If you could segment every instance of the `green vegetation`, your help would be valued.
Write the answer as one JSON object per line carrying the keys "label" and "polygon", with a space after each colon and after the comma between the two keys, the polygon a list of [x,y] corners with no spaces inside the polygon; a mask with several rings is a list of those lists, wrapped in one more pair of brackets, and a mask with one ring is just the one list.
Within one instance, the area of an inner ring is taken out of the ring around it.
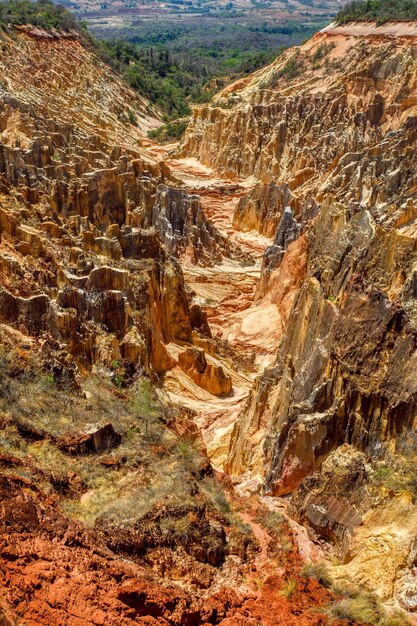
{"label": "green vegetation", "polygon": [[334,603],[330,612],[333,618],[345,619],[360,623],[373,624],[378,623],[380,616],[379,606],[375,596],[368,594],[358,594],[351,597],[346,597]]}
{"label": "green vegetation", "polygon": [[334,48],[335,44],[322,43],[317,47],[313,54],[309,55],[300,51],[300,49],[296,49],[292,55],[288,59],[283,66],[276,70],[272,71],[268,78],[264,79],[260,85],[261,89],[272,89],[276,87],[281,79],[288,83],[310,70],[317,70],[324,64],[328,70],[335,65],[328,58],[330,53]]}
{"label": "green vegetation", "polygon": [[372,476],[372,482],[378,487],[384,487],[396,493],[404,491],[409,491],[416,502],[417,498],[417,476],[415,471],[417,456],[417,435],[413,432],[408,432],[398,438],[396,453],[387,455],[384,461],[375,464]]}
{"label": "green vegetation", "polygon": [[399,610],[394,610],[393,612],[385,615],[379,620],[378,626],[411,626],[411,623],[403,611]]}
{"label": "green vegetation", "polygon": [[[227,548],[224,527],[229,530],[231,550],[245,558],[246,551],[255,538],[237,516],[227,498],[221,484],[211,472],[207,459],[192,442],[181,438],[168,426],[175,421],[175,414],[161,403],[154,387],[149,380],[138,375],[129,377],[122,361],[113,361],[108,368],[101,366],[79,387],[70,370],[41,366],[39,356],[26,351],[0,349],[0,465],[3,475],[10,473],[25,480],[26,485],[53,497],[66,515],[100,531],[111,548],[123,552],[112,529],[123,527],[124,532],[132,532],[132,545],[137,545],[138,553],[145,559],[147,548],[155,545],[147,540],[151,536],[158,545],[184,548],[198,559],[215,565],[221,561]],[[109,423],[120,436],[118,440],[110,439],[99,449],[68,448],[68,441],[79,441],[93,425],[105,426]]]}
{"label": "green vegetation", "polygon": [[280,591],[280,595],[281,595],[289,600],[291,599],[297,588],[297,583],[295,579],[290,578],[285,581],[284,585]]}
{"label": "green vegetation", "polygon": [[179,140],[181,138],[187,127],[187,120],[176,120],[158,128],[155,130],[149,131],[148,136],[151,138],[156,140],[161,143],[167,143]]}
{"label": "green vegetation", "polygon": [[[0,24],[6,29],[10,26],[29,24],[46,30],[77,31],[88,45],[92,46],[100,58],[118,72],[129,85],[163,112],[167,126],[157,131],[155,138],[165,141],[178,140],[185,128],[185,121],[179,121],[174,124],[169,122],[191,114],[190,102],[202,103],[210,100],[215,90],[205,89],[204,85],[214,76],[237,75],[251,72],[272,60],[277,52],[276,47],[260,50],[254,46],[249,50],[244,50],[244,46],[236,46],[241,29],[233,27],[233,40],[221,45],[217,41],[197,42],[194,32],[178,27],[153,26],[142,29],[132,29],[130,42],[123,39],[101,40],[92,38],[88,32],[85,23],[78,20],[64,8],[47,0],[41,0],[32,3],[28,0],[7,0],[0,3]],[[137,124],[134,113],[129,109],[119,115],[122,122]],[[247,31],[249,39],[257,40],[257,32]],[[166,44],[175,42],[172,49],[167,49]]]}
{"label": "green vegetation", "polygon": [[298,76],[303,72],[303,65],[299,62],[295,56],[292,56],[278,73],[278,77],[284,77],[288,80],[292,80]]}
{"label": "green vegetation", "polygon": [[208,102],[216,91],[232,80],[255,71],[271,62],[288,46],[299,43],[323,26],[325,22],[307,23],[281,23],[274,19],[272,23],[262,22],[248,25],[224,18],[216,13],[216,21],[202,17],[199,22],[183,23],[160,20],[139,21],[122,30],[105,29],[98,31],[103,38],[97,44],[100,55],[135,89],[147,97],[163,111],[167,128],[158,131],[154,138],[163,141],[176,140],[181,134],[183,121],[171,127],[170,122],[190,114],[190,104]]}
{"label": "green vegetation", "polygon": [[[93,48],[99,57],[121,75],[130,86],[162,111],[166,125],[153,133],[153,138],[163,142],[178,140],[184,131],[186,123],[182,118],[191,114],[190,104],[208,102],[216,91],[233,79],[252,72],[269,63],[287,46],[299,43],[324,24],[317,22],[304,23],[292,22],[281,23],[276,21],[245,24],[230,20],[238,14],[232,5],[217,11],[215,21],[208,21],[205,16],[197,23],[182,23],[159,20],[133,23],[130,27],[120,30],[105,29],[106,40],[93,38],[87,30],[85,22],[80,21],[63,7],[54,4],[49,0],[6,0],[0,3],[0,24],[5,30],[10,26],[29,24],[48,30],[77,31],[86,43]],[[137,121],[134,113],[128,108],[118,116],[123,123],[136,125]],[[282,73],[289,79],[301,72],[302,68],[290,61]],[[176,0],[186,12],[195,12],[196,8],[189,3]],[[198,5],[197,10],[205,15],[210,8]]]}
{"label": "green vegetation", "polygon": [[417,19],[417,0],[354,0],[341,9],[336,18],[338,23],[342,24],[355,21],[375,21],[380,25],[391,20],[412,20]]}
{"label": "green vegetation", "polygon": [[284,516],[278,512],[274,511],[259,511],[257,515],[256,520],[260,523],[273,535],[278,536],[282,534],[285,521]]}
{"label": "green vegetation", "polygon": [[228,516],[231,514],[231,507],[229,502],[225,496],[224,492],[217,481],[209,477],[207,477],[202,481],[201,486],[202,491],[211,503],[214,510],[220,511],[223,515]]}
{"label": "green vegetation", "polygon": [[102,59],[118,72],[131,87],[144,96],[164,112],[167,121],[188,115],[191,111],[188,102],[188,98],[199,82],[186,66],[179,67],[166,49],[143,48],[133,44],[119,40],[112,42],[96,40],[96,49]]}
{"label": "green vegetation", "polygon": [[296,53],[288,59],[285,65],[278,70],[273,72],[269,78],[261,83],[261,88],[272,89],[277,86],[279,79],[284,78],[288,82],[301,75],[306,69],[304,59],[300,59],[301,55]]}
{"label": "green vegetation", "polygon": [[258,505],[256,513],[255,521],[266,529],[271,538],[268,550],[275,555],[279,554],[281,558],[285,559],[285,554],[294,550],[294,543],[288,531],[288,526],[285,518],[279,511],[271,511],[263,505]]}
{"label": "green vegetation", "polygon": [[318,62],[322,60],[323,58],[327,57],[330,52],[335,48],[335,44],[333,43],[328,44],[326,43],[321,43],[317,48],[313,54],[310,60],[314,63],[313,64]]}
{"label": "green vegetation", "polygon": [[86,31],[86,27],[85,23],[78,20],[62,6],[53,3],[49,0],[38,0],[36,3],[29,0],[7,0],[0,3],[0,24],[7,26],[30,24],[48,30],[55,29],[61,31],[75,30],[79,32]]}
{"label": "green vegetation", "polygon": [[201,103],[209,101],[216,89],[206,89],[205,84],[215,76],[238,75],[252,72],[273,59],[277,51],[259,52],[249,54],[233,49],[222,52],[213,49],[209,50],[196,49],[189,52],[183,51],[172,51],[161,45],[151,46],[145,44],[117,39],[112,41],[96,40],[95,45],[99,56],[124,78],[131,87],[147,98],[163,112],[167,125],[153,134],[154,138],[164,141],[177,140],[184,131],[186,124],[183,119],[170,124],[170,122],[191,114],[190,103]]}

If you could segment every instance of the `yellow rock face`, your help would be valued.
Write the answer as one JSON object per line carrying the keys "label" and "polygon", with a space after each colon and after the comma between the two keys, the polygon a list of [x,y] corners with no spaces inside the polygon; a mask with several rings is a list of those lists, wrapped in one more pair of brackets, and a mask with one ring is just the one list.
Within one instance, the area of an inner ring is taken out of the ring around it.
{"label": "yellow rock face", "polygon": [[[354,536],[351,549],[346,555],[344,564],[330,567],[331,573],[337,583],[349,583],[372,589],[387,603],[391,603],[393,598],[407,609],[414,608],[411,603],[407,606],[407,571],[411,565],[408,561],[416,537],[417,519],[417,511],[409,494],[403,494],[369,512],[356,532]],[[415,596],[415,587],[412,594]]]}

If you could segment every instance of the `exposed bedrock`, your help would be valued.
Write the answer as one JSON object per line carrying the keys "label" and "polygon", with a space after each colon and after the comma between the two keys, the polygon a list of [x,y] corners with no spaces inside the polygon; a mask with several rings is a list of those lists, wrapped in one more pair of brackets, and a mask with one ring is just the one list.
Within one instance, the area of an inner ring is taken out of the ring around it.
{"label": "exposed bedrock", "polygon": [[[34,337],[48,336],[48,341],[62,344],[83,372],[87,372],[95,364],[122,360],[151,372],[162,373],[175,364],[164,345],[177,341],[193,344],[193,333],[210,334],[206,318],[197,304],[190,305],[179,260],[183,254],[194,263],[211,264],[228,250],[227,242],[206,219],[199,198],[164,183],[172,181],[170,171],[141,146],[146,128],[157,121],[149,117],[144,100],[134,94],[120,80],[106,77],[107,70],[76,40],[68,40],[63,47],[55,37],[37,40],[36,35],[22,30],[16,35],[19,44],[5,36],[3,63],[8,63],[8,78],[0,93],[0,268],[1,274],[0,321]],[[78,103],[64,91],[54,72],[45,77],[51,62],[60,66],[70,89],[78,94]],[[121,114],[128,107],[138,115],[136,125],[128,123]],[[94,81],[104,87],[92,96]],[[29,67],[24,84],[20,79]],[[16,72],[9,75],[9,68],[16,66]],[[51,61],[45,67],[44,55]]]}
{"label": "exposed bedrock", "polygon": [[86,216],[74,215],[65,220],[58,214],[53,221],[43,221],[43,209],[36,208],[32,214],[24,209],[17,210],[11,197],[6,202],[11,207],[1,209],[0,233],[4,244],[0,255],[3,278],[0,297],[0,321],[34,337],[44,333],[65,343],[69,352],[77,361],[82,370],[88,369],[95,363],[123,359],[160,373],[174,364],[163,345],[175,340],[192,343],[192,330],[208,332],[207,320],[196,304],[191,313],[180,266],[176,259],[168,254],[153,230],[125,225],[112,224],[102,233]]}
{"label": "exposed bedrock", "polygon": [[[68,351],[75,357],[82,359],[85,368],[101,360],[106,361],[123,358],[146,367],[152,366],[158,373],[170,366],[170,359],[163,346],[171,341],[192,341],[192,329],[190,321],[190,311],[181,273],[175,261],[165,257],[162,250],[160,261],[150,258],[143,261],[130,261],[126,269],[103,266],[93,269],[85,276],[79,276],[60,269],[59,290],[52,289],[50,295],[45,294],[24,298],[17,296],[2,288],[0,294],[0,320],[32,336],[39,336],[43,332],[48,332],[51,336],[66,342]],[[101,341],[107,333],[107,349],[103,354],[99,347]]]}
{"label": "exposed bedrock", "polygon": [[[31,137],[30,149],[25,151],[0,144],[0,169],[7,184],[18,188],[29,204],[49,202],[53,212],[66,218],[75,214],[85,218],[99,230],[94,237],[86,240],[92,251],[116,259],[122,255],[116,242],[111,243],[103,235],[107,227],[128,225],[138,228],[155,228],[162,242],[171,254],[177,255],[188,251],[194,263],[210,258],[221,258],[221,252],[227,250],[227,243],[205,217],[198,196],[190,196],[183,190],[158,184],[164,176],[158,166],[115,153],[110,155],[94,152],[92,158],[85,162],[85,169],[74,167],[74,154],[70,151],[59,151],[59,157],[49,134],[45,131],[42,143],[44,151],[46,143],[51,143],[50,150],[44,160],[34,157],[33,151],[40,149],[37,141]],[[104,170],[101,156],[110,166]],[[56,129],[56,135],[67,130]],[[71,143],[72,135],[63,144]],[[110,149],[101,145],[101,150]],[[80,146],[79,153],[86,148]]]}
{"label": "exposed bedrock", "polygon": [[297,215],[300,211],[300,200],[292,193],[287,184],[278,185],[274,182],[271,183],[263,185],[259,184],[242,198],[240,200],[236,208],[233,218],[233,226],[238,230],[246,231],[255,230],[264,235],[270,237],[274,236],[285,207],[290,207]]}
{"label": "exposed bedrock", "polygon": [[[291,191],[312,186],[324,188],[333,170],[337,170],[341,193],[353,197],[357,190],[347,188],[345,183],[360,178],[365,182],[391,166],[396,157],[395,153],[388,159],[381,159],[379,150],[370,148],[382,144],[396,143],[402,134],[398,125],[406,109],[414,106],[409,94],[415,79],[415,50],[413,46],[397,45],[393,42],[368,42],[365,47],[360,39],[348,39],[349,55],[342,53],[340,39],[336,40],[336,50],[328,50],[326,64],[314,64],[314,55],[320,45],[332,46],[332,37],[328,33],[317,36],[299,49],[292,49],[268,67],[226,88],[209,104],[196,107],[193,120],[187,131],[181,153],[192,156],[228,175],[243,177],[253,176],[265,182],[285,182]],[[299,67],[299,76],[292,81],[287,78],[285,69],[289,61]],[[396,176],[401,178],[409,168],[408,162],[397,162],[401,169]],[[378,195],[383,194],[384,181],[372,193]],[[363,165],[359,170],[355,165],[360,159]]]}
{"label": "exposed bedrock", "polygon": [[[188,249],[195,263],[211,255],[217,258],[226,246],[218,232],[207,222],[197,196],[190,196],[184,191],[160,184],[177,182],[166,165],[158,162],[142,145],[146,129],[158,122],[149,112],[148,104],[113,75],[110,79],[107,67],[97,60],[92,63],[92,54],[75,39],[60,47],[59,38],[37,40],[37,35],[28,31],[20,31],[16,41],[6,35],[2,62],[8,77],[0,91],[0,165],[1,187],[5,191],[18,191],[19,199],[28,206],[42,206],[51,223],[79,216],[94,226],[93,235],[86,235],[86,243],[92,252],[117,260],[121,255],[115,227],[127,225],[138,229],[155,227],[170,254],[181,253]],[[126,121],[125,110],[130,110],[137,118],[135,124]],[[62,81],[58,81],[53,69],[54,63],[62,69]],[[113,229],[111,236],[104,236],[107,228]],[[36,253],[32,244],[31,255]],[[76,92],[77,100],[71,95]]]}
{"label": "exposed bedrock", "polygon": [[[261,279],[255,298],[277,304],[282,331],[276,362],[256,380],[252,392],[233,429],[227,470],[235,475],[248,472],[262,481],[268,494],[290,494],[304,478],[318,470],[328,454],[346,443],[370,456],[381,459],[400,434],[411,427],[417,415],[415,371],[416,363],[416,270],[417,264],[415,187],[417,124],[417,110],[414,95],[417,69],[415,40],[352,36],[327,30],[297,49],[290,50],[266,68],[225,88],[207,105],[197,106],[179,154],[196,158],[230,177],[254,179],[256,185],[239,201],[234,216],[234,227],[243,231],[255,230],[275,239],[263,256]],[[289,67],[297,67],[291,77]]]}
{"label": "exposed bedrock", "polygon": [[338,451],[331,454],[323,464],[322,470],[304,479],[299,488],[295,490],[290,503],[291,514],[299,521],[310,528],[320,536],[337,545],[342,556],[349,548],[354,531],[362,522],[364,517],[372,502],[372,498],[367,489],[369,473],[365,455],[350,445],[341,446]]}
{"label": "exposed bedrock", "polygon": [[160,184],[157,189],[156,197],[152,212],[152,225],[156,228],[161,240],[172,254],[178,255],[187,250],[193,263],[210,258],[220,260],[223,252],[227,250],[227,242],[213,226],[207,221],[198,195],[189,195],[184,190]]}
{"label": "exposed bedrock", "polygon": [[194,347],[186,350],[179,355],[178,362],[182,370],[190,376],[198,385],[216,396],[224,396],[230,394],[232,387],[232,380],[230,375],[225,372],[221,365],[209,361],[210,357],[207,357],[202,349]]}
{"label": "exposed bedrock", "polygon": [[261,275],[259,285],[256,294],[258,298],[268,293],[270,287],[270,281],[271,275],[274,270],[279,270],[285,255],[285,253],[291,243],[297,240],[300,234],[301,227],[296,220],[290,207],[286,207],[284,210],[273,240],[273,244],[266,249],[262,260]]}
{"label": "exposed bedrock", "polygon": [[[265,477],[266,490],[274,495],[292,492],[303,478],[317,469],[330,451],[347,442],[374,456],[383,455],[388,442],[412,424],[417,412],[417,390],[414,373],[417,362],[416,338],[410,289],[415,271],[415,241],[413,237],[378,226],[370,213],[359,206],[348,208],[329,201],[323,205],[319,216],[307,234],[308,266],[306,279],[295,298],[275,365],[267,370],[257,381],[246,408],[235,427],[228,464],[229,470],[236,474],[249,469]],[[259,452],[259,442],[263,442],[263,456]],[[290,246],[283,258],[290,253]]]}

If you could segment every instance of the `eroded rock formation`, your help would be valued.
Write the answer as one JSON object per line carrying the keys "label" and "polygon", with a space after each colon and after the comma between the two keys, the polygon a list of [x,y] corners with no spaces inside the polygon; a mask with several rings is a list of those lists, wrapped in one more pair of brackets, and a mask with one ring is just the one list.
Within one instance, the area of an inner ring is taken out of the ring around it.
{"label": "eroded rock formation", "polygon": [[[0,231],[2,239],[1,261],[2,271],[0,321],[36,337],[46,332],[52,340],[62,342],[83,372],[93,365],[122,359],[159,374],[174,365],[163,345],[176,340],[192,343],[191,313],[180,266],[174,257],[188,252],[194,263],[213,260],[226,245],[219,233],[208,223],[197,197],[161,183],[170,177],[168,168],[156,161],[142,146],[145,130],[159,121],[147,113],[145,101],[131,92],[115,77],[107,80],[108,70],[74,36],[60,37],[23,29],[13,37],[4,36],[2,62],[8,76],[1,97],[1,146],[0,167],[3,194]],[[134,124],[126,121],[122,114],[130,106],[138,120]],[[193,319],[203,324],[194,304]],[[62,79],[50,68],[59,64]],[[76,100],[70,95],[71,89],[78,95]]]}
{"label": "eroded rock formation", "polygon": [[[193,156],[235,180],[256,178],[257,186],[239,202],[233,219],[236,228],[275,236],[273,245],[266,250],[257,298],[274,300],[281,308],[290,286],[284,266],[294,266],[294,248],[305,260],[304,270],[293,283],[286,316],[281,314],[282,336],[275,362],[259,377],[233,429],[227,470],[235,476],[246,474],[260,482],[267,493],[277,496],[293,492],[292,513],[347,553],[360,535],[374,509],[382,511],[386,505],[364,498],[362,512],[355,510],[355,497],[333,493],[339,482],[330,483],[332,472],[338,477],[337,454],[346,444],[371,463],[382,463],[396,450],[400,440],[414,430],[417,413],[415,283],[416,246],[415,209],[416,100],[414,95],[417,73],[415,29],[381,30],[358,25],[327,29],[299,48],[287,52],[270,66],[225,88],[210,104],[197,107],[179,155]],[[387,598],[393,591],[396,567],[392,566],[381,594]],[[412,535],[408,537],[402,555],[408,553]],[[349,477],[356,472],[350,466],[343,470]]]}
{"label": "eroded rock formation", "polygon": [[[417,60],[415,35],[381,36],[359,28],[328,29],[298,49],[288,51],[270,66],[225,88],[210,104],[199,106],[176,158],[164,163],[144,132],[159,123],[157,113],[128,89],[72,35],[61,37],[23,28],[2,38],[0,109],[0,326],[5,347],[19,346],[19,358],[33,352],[65,388],[82,389],[78,380],[102,369],[125,404],[107,420],[81,420],[78,429],[32,428],[28,406],[0,415],[1,423],[20,454],[1,456],[1,466],[19,468],[23,476],[1,480],[3,548],[10,555],[5,572],[9,599],[2,611],[70,624],[86,610],[95,617],[86,623],[222,624],[226,626],[324,623],[317,608],[333,597],[316,582],[300,577],[300,557],[290,541],[286,556],[278,538],[264,529],[255,510],[241,515],[256,537],[258,555],[218,494],[206,450],[214,466],[229,473],[242,492],[260,489],[270,497],[292,494],[288,512],[321,541],[331,542],[342,562],[331,569],[335,579],[363,582],[363,571],[384,601],[415,609],[415,505],[411,479],[389,489],[377,482],[379,465],[411,449],[417,411],[416,272],[416,102]],[[89,508],[102,493],[102,467],[114,478],[104,510],[91,513],[92,533],[56,512],[61,491],[78,497],[76,506]],[[123,393],[143,371],[169,395],[169,410],[155,418],[151,400],[144,392],[145,409]],[[53,471],[37,468],[41,446],[54,446],[54,453],[92,463],[83,477],[72,470],[57,479]],[[80,584],[57,567],[32,564],[35,543],[42,563],[52,549],[54,561],[82,564],[90,584],[79,602]],[[151,439],[165,423],[198,443],[202,458],[195,459],[171,432]],[[144,583],[142,566],[192,589],[190,594],[174,586]],[[372,542],[378,536],[386,554],[393,551],[380,583],[376,579],[381,557]],[[138,517],[131,502],[144,488],[153,505]],[[242,579],[266,569],[265,587],[253,593]],[[276,598],[283,577],[296,583],[295,600]],[[185,486],[182,505],[170,505],[166,484]],[[162,461],[168,467],[162,488],[152,473]],[[139,433],[153,457],[136,458]],[[124,518],[117,518],[117,503],[126,484]],[[100,467],[96,484],[87,486],[89,472]],[[125,569],[121,556],[141,563]],[[298,602],[300,588],[311,607]],[[65,395],[60,411],[66,415],[68,400]],[[227,578],[228,592],[217,593]],[[22,376],[21,363],[10,371]]]}

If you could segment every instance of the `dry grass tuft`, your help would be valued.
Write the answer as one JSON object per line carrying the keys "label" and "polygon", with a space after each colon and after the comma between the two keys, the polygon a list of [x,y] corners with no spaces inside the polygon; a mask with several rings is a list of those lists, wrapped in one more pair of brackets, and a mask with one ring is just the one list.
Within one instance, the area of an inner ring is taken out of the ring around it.
{"label": "dry grass tuft", "polygon": [[280,591],[280,595],[284,597],[289,600],[291,599],[297,588],[297,583],[295,579],[291,578],[290,578],[285,581],[284,585]]}
{"label": "dry grass tuft", "polygon": [[306,563],[302,569],[301,573],[303,577],[308,578],[312,578],[318,581],[323,587],[330,588],[332,585],[332,579],[325,563],[321,562],[319,563]]}

